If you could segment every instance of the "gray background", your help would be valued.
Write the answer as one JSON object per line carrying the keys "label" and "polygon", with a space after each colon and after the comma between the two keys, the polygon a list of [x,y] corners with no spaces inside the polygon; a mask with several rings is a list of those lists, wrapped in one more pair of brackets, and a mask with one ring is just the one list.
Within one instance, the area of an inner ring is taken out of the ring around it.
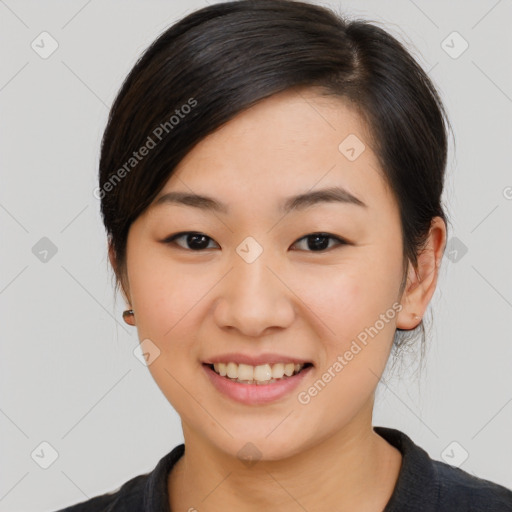
{"label": "gray background", "polygon": [[[106,238],[99,213],[99,202],[94,196],[100,140],[114,95],[141,52],[168,26],[187,13],[207,4],[203,1],[26,1],[0,0],[0,173],[0,221],[1,225],[0,308],[2,334],[0,361],[0,511],[53,510],[115,489],[131,477],[152,470],[160,458],[182,440],[179,418],[156,385],[146,367],[132,354],[138,343],[136,330],[122,322],[123,298],[114,301],[113,284],[107,263]],[[512,317],[512,175],[511,171],[512,99],[512,1],[456,1],[396,0],[391,2],[367,1],[324,2],[350,14],[376,20],[406,44],[437,84],[454,127],[456,150],[451,145],[444,201],[452,223],[448,256],[444,258],[439,283],[429,310],[434,317],[425,372],[418,378],[405,365],[402,378],[386,374],[379,385],[373,424],[401,428],[434,458],[459,463],[468,452],[461,469],[512,488],[512,348],[510,328]],[[43,30],[49,32],[60,46],[50,57],[43,59],[30,46]],[[462,41],[447,38],[457,30],[470,46],[456,59],[444,51],[448,43],[456,53]],[[43,262],[37,254],[44,236],[58,249]],[[50,462],[51,450],[40,443],[48,442],[59,456],[46,470],[39,465]]]}

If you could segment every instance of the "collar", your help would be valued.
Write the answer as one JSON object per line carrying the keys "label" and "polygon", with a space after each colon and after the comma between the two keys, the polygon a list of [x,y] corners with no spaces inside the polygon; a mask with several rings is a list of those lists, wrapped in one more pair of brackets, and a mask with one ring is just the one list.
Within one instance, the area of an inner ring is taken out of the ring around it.
{"label": "collar", "polygon": [[144,506],[143,510],[150,512],[170,512],[167,482],[169,473],[174,465],[184,453],[185,449],[185,445],[183,443],[177,446],[160,460],[155,468],[149,475],[144,488],[144,499],[143,497]]}
{"label": "collar", "polygon": [[374,425],[373,430],[402,453],[402,464],[394,490],[383,512],[401,512],[405,510],[409,512],[434,512],[438,510],[437,506],[439,498],[439,484],[437,472],[432,460],[426,451],[414,443],[410,437],[396,429]]}

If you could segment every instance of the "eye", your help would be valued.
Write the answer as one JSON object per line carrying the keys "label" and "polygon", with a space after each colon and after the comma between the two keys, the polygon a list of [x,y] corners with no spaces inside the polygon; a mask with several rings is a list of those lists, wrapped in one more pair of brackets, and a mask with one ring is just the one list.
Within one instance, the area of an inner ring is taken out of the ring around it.
{"label": "eye", "polygon": [[326,250],[329,245],[329,241],[332,240],[336,241],[338,245],[347,245],[348,242],[340,238],[330,234],[321,232],[322,233],[315,233],[309,234],[303,237],[297,241],[294,245],[304,240],[310,242],[306,244],[307,249],[308,248],[313,250],[309,252],[322,252]]}
{"label": "eye", "polygon": [[[213,239],[203,233],[195,232],[181,232],[170,236],[162,242],[166,244],[175,244],[182,248],[199,252],[205,249],[208,249],[209,241],[216,243]],[[348,245],[348,242],[336,236],[326,233],[321,232],[319,233],[312,233],[303,237],[294,243],[295,245],[302,241],[307,241],[306,247],[307,247],[306,251],[313,252],[324,252],[329,246],[329,241],[334,240],[339,245]],[[185,246],[175,241],[183,238],[185,241]]]}
{"label": "eye", "polygon": [[[200,251],[208,248],[208,241],[212,241],[214,240],[204,234],[196,232],[183,232],[172,235],[164,240],[163,243],[173,243],[185,249],[190,249],[194,251]],[[181,238],[185,238],[185,242],[188,246],[183,247],[183,245],[176,243],[175,240],[183,239]]]}

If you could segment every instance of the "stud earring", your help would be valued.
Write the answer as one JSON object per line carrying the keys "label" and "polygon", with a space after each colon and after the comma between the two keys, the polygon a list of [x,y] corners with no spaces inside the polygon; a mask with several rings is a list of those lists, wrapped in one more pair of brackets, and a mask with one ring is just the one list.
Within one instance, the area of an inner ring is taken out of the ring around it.
{"label": "stud earring", "polygon": [[123,319],[126,323],[130,325],[134,325],[133,320],[134,315],[134,311],[131,309],[127,310],[126,309],[123,313]]}

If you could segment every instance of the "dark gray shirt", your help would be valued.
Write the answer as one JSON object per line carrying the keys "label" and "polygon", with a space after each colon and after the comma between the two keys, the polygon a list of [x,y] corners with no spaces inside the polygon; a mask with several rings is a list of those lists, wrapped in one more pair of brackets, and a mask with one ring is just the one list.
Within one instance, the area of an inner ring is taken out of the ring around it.
{"label": "dark gray shirt", "polygon": [[[490,481],[476,477],[460,469],[443,462],[431,459],[427,452],[417,445],[405,434],[397,429],[375,426],[374,430],[402,453],[403,458],[399,476],[392,495],[383,512],[512,512],[512,490]],[[185,445],[180,444],[162,458],[150,473],[139,475],[127,481],[118,489],[108,494],[103,494],[55,512],[170,512],[167,490],[167,477],[173,466],[184,453]]]}

